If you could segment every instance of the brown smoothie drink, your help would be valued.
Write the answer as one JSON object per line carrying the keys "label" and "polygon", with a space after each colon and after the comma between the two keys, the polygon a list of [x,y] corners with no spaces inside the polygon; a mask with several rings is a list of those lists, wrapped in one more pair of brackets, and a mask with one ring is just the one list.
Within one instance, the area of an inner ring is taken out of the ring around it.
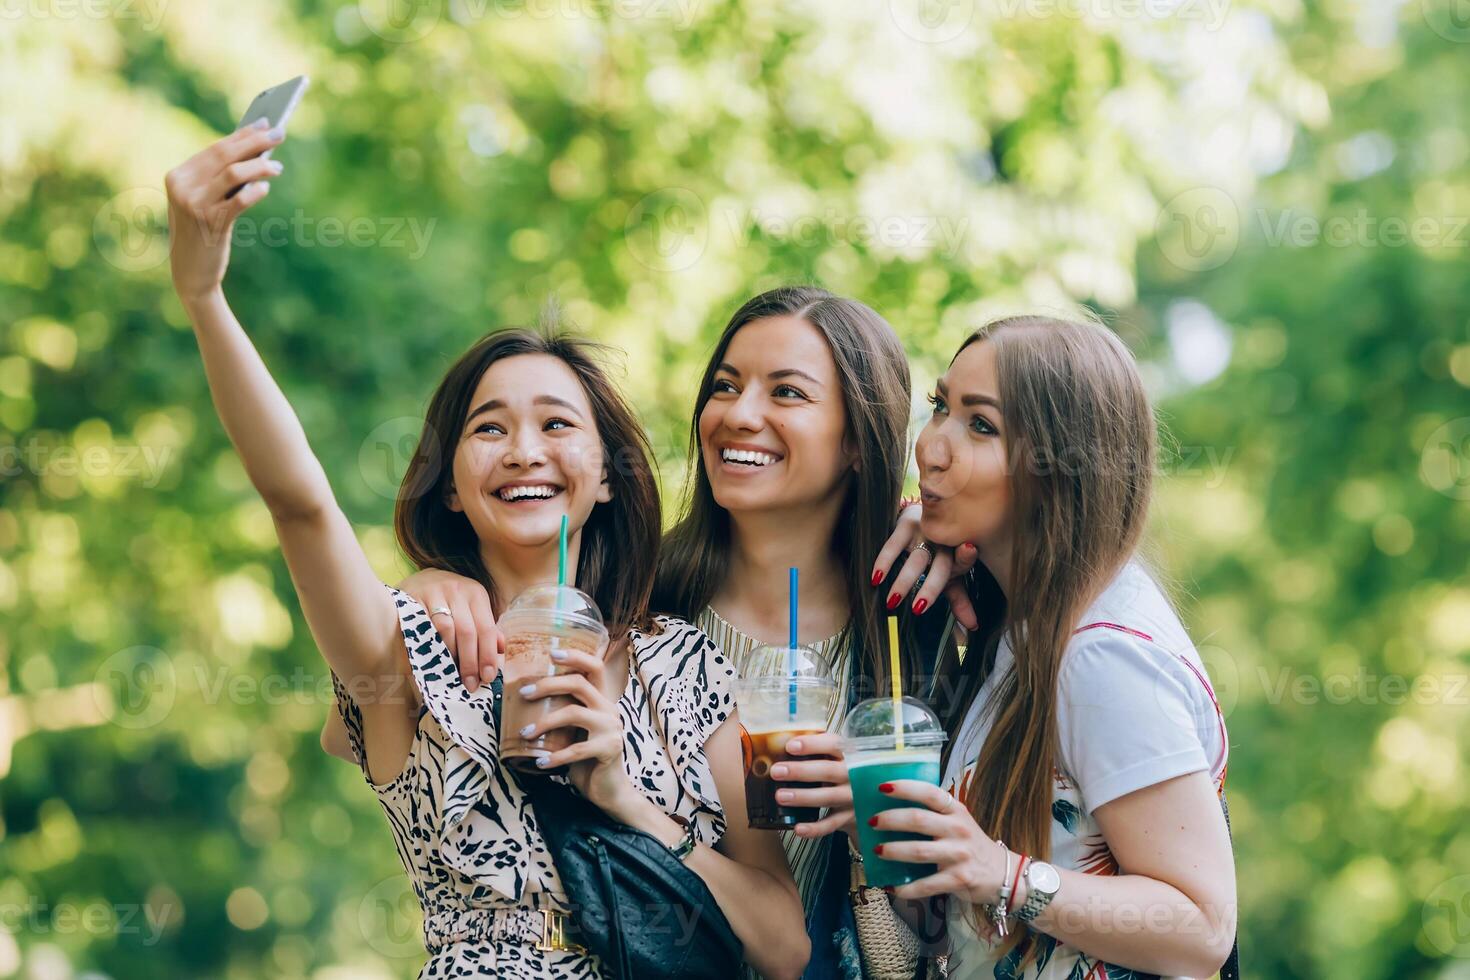
{"label": "brown smoothie drink", "polygon": [[783,806],[776,801],[776,792],[782,788],[795,789],[810,788],[809,784],[772,779],[771,768],[778,763],[814,757],[792,757],[785,751],[790,739],[826,731],[837,692],[826,663],[817,652],[801,647],[758,647],[748,655],[745,676],[736,683],[736,696],[741,722],[741,733],[745,767],[745,787],[749,825],[754,829],[789,830],[798,824],[820,819],[820,808]]}
{"label": "brown smoothie drink", "polygon": [[519,768],[537,769],[534,764],[536,758],[565,748],[582,737],[576,729],[561,727],[524,739],[518,733],[528,724],[537,723],[554,711],[573,702],[567,696],[554,696],[529,701],[518,693],[521,687],[538,679],[554,676],[560,671],[551,654],[553,650],[576,650],[595,655],[600,652],[594,644],[582,638],[528,632],[508,636],[503,672],[500,756]]}
{"label": "brown smoothie drink", "polygon": [[588,595],[570,587],[549,585],[532,587],[514,600],[500,619],[500,628],[506,639],[506,655],[502,670],[502,698],[498,753],[503,762],[523,772],[548,773],[560,771],[562,767],[540,768],[535,761],[569,746],[585,736],[579,729],[563,727],[535,733],[528,739],[518,734],[525,726],[542,721],[548,714],[572,702],[567,696],[554,696],[528,700],[519,693],[524,685],[562,673],[562,667],[551,657],[554,651],[576,651],[600,657],[606,654],[609,636],[596,605]]}
{"label": "brown smoothie drink", "polygon": [[824,728],[797,730],[786,729],[770,732],[751,732],[742,727],[741,734],[745,760],[745,790],[750,827],[760,829],[790,829],[799,823],[817,821],[820,817],[820,808],[783,806],[777,802],[776,791],[781,788],[797,789],[810,788],[813,784],[774,780],[769,773],[775,764],[802,758],[788,756],[785,744],[798,736],[823,732]]}

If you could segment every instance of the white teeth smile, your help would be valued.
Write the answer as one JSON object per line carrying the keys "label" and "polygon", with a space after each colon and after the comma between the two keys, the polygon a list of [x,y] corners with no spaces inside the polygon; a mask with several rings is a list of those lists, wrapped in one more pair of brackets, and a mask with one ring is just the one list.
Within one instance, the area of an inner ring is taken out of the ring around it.
{"label": "white teeth smile", "polygon": [[773,464],[778,461],[779,457],[763,452],[747,450],[723,449],[721,454],[722,461],[758,466],[764,466]]}
{"label": "white teeth smile", "polygon": [[528,485],[526,486],[515,486],[503,488],[496,492],[499,498],[506,501],[514,501],[522,499],[533,498],[543,499],[553,497],[560,489],[551,485]]}

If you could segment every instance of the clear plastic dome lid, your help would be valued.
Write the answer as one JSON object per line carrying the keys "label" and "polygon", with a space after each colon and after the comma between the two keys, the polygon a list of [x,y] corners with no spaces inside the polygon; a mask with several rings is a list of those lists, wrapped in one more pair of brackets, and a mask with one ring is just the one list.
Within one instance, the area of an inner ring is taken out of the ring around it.
{"label": "clear plastic dome lid", "polygon": [[842,727],[842,734],[847,741],[857,748],[878,748],[896,744],[901,730],[905,747],[932,747],[943,743],[947,736],[936,714],[923,701],[906,695],[896,705],[891,697],[881,697],[865,700],[854,706],[847,714]]}
{"label": "clear plastic dome lid", "polygon": [[603,617],[595,601],[587,594],[573,587],[553,584],[532,586],[516,597],[501,615],[499,622],[504,627],[520,618],[530,616],[560,626],[585,628],[606,633]]}
{"label": "clear plastic dome lid", "polygon": [[800,646],[795,647],[763,645],[751,650],[746,659],[742,683],[746,685],[788,685],[794,680],[798,686],[809,684],[832,684],[830,668],[826,658],[811,648]]}

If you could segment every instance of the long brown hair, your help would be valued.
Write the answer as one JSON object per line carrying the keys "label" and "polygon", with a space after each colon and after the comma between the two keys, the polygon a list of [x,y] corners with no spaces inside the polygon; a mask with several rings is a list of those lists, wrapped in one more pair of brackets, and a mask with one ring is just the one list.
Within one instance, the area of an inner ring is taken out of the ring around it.
{"label": "long brown hair", "polygon": [[699,442],[699,419],[711,395],[716,372],[735,334],[748,323],[769,317],[790,316],[805,320],[822,334],[833,353],[846,413],[848,436],[862,463],[847,479],[833,550],[843,569],[851,609],[847,637],[858,644],[866,659],[866,676],[876,683],[887,676],[882,610],[869,581],[871,564],[892,529],[900,501],[907,457],[907,426],[910,403],[910,383],[906,355],[891,325],[868,306],[813,286],[790,286],[767,291],[749,300],[734,313],[717,342],[703,376],[693,412],[688,452],[693,476],[686,493],[681,519],[666,537],[655,590],[654,607],[692,620],[721,588],[730,563],[730,516],[714,499]]}
{"label": "long brown hair", "polygon": [[481,559],[478,538],[465,515],[446,506],[452,478],[452,461],[475,390],[486,369],[501,359],[524,354],[548,355],[564,362],[579,379],[588,398],[601,443],[611,501],[596,504],[582,529],[577,584],[597,602],[615,640],[630,627],[646,628],[661,527],[660,504],[647,436],[598,361],[602,346],[560,331],[550,317],[537,330],[505,329],[486,334],[451,367],[434,392],[416,452],[405,473],[395,511],[395,531],[401,548],[417,568],[439,568],[477,580],[495,597],[495,586]]}
{"label": "long brown hair", "polygon": [[1157,450],[1156,420],[1131,354],[1117,336],[1102,325],[1026,315],[995,321],[971,335],[959,350],[984,340],[995,352],[1013,511],[1012,552],[1009,596],[1003,597],[983,568],[973,591],[989,635],[971,638],[971,656],[961,668],[955,698],[945,713],[951,740],[994,661],[996,639],[1003,629],[1014,652],[1014,665],[987,708],[994,720],[964,801],[980,826],[1014,851],[1044,860],[1049,857],[1054,768],[1058,753],[1057,686],[1063,654],[1081,616],[1136,551],[1146,522]]}

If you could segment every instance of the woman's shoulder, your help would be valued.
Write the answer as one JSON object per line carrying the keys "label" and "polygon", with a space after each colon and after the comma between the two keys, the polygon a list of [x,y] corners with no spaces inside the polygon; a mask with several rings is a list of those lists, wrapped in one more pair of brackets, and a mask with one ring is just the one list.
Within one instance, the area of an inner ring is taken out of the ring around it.
{"label": "woman's shoulder", "polygon": [[719,647],[703,629],[681,618],[660,614],[652,617],[649,628],[631,628],[628,634],[634,655],[641,667],[682,674],[692,669],[700,671],[733,676],[734,670]]}
{"label": "woman's shoulder", "polygon": [[657,714],[664,720],[664,730],[669,731],[672,720],[683,719],[680,724],[692,724],[698,745],[733,712],[736,674],[732,664],[701,629],[679,618],[661,615],[654,617],[652,628],[630,630],[629,635],[637,672]]}
{"label": "woman's shoulder", "polygon": [[631,627],[629,634],[631,642],[644,646],[666,642],[672,639],[687,642],[710,642],[705,631],[688,620],[671,614],[651,614],[646,627]]}
{"label": "woman's shoulder", "polygon": [[1068,648],[1069,656],[1075,650],[1114,646],[1119,639],[1128,638],[1140,644],[1171,652],[1193,652],[1193,645],[1172,604],[1154,577],[1138,562],[1134,561],[1125,566],[1079,620]]}

